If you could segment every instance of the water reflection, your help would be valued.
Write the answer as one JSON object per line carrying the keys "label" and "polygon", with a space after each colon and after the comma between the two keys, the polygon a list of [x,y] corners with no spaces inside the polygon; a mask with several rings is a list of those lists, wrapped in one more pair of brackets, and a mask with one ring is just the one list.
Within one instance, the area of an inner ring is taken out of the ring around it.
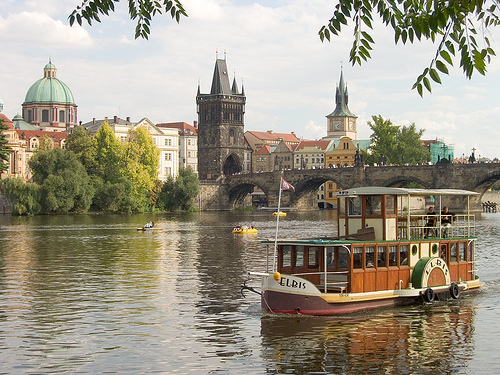
{"label": "water reflection", "polygon": [[273,315],[263,316],[261,320],[262,345],[265,349],[262,354],[266,361],[274,365],[267,371],[271,373],[295,373],[298,367],[305,373],[393,373],[402,374],[425,373],[453,373],[467,367],[467,362],[474,354],[473,328],[475,313],[475,309],[468,300],[463,300],[459,303],[413,307],[385,311],[373,316],[363,315],[333,318],[304,316],[284,317]]}

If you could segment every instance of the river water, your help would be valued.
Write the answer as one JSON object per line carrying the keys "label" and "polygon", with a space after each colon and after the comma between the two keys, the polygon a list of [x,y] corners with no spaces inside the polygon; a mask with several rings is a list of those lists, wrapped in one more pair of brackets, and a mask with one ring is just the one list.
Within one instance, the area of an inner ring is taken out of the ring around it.
{"label": "river water", "polygon": [[[259,240],[274,237],[275,219],[269,212],[213,212],[155,215],[103,215],[18,217],[0,216],[0,373],[151,373],[188,374],[336,374],[344,373],[405,374],[421,373],[500,374],[500,262],[498,254],[500,235],[500,214],[483,214],[478,221],[477,272],[486,284],[481,293],[444,303],[385,309],[338,317],[312,317],[265,314],[260,311],[260,300],[257,294],[247,293],[244,299],[239,289],[248,271],[263,271],[266,264],[265,250]],[[335,235],[334,211],[292,212],[280,220],[280,236]],[[243,222],[254,224],[259,230],[258,235],[232,235],[232,227]],[[162,228],[155,232],[139,232],[135,229],[151,218]]]}

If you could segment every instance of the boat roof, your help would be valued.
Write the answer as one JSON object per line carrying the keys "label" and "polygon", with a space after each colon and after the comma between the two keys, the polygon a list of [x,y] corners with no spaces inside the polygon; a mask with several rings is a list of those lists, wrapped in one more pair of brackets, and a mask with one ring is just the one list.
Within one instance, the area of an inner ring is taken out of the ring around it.
{"label": "boat roof", "polygon": [[410,188],[388,187],[368,186],[366,187],[359,187],[343,190],[337,193],[337,196],[349,196],[372,195],[400,195],[423,196],[466,196],[479,195],[481,194],[473,191],[457,189],[424,189]]}

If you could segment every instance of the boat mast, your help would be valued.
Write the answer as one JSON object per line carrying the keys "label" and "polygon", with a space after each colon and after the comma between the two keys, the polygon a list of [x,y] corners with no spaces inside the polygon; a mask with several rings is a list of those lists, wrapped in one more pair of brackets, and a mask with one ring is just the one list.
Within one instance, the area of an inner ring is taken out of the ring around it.
{"label": "boat mast", "polygon": [[281,197],[282,191],[283,179],[284,178],[280,177],[279,192],[277,211],[276,219],[277,218],[276,224],[275,237],[274,247],[273,264],[273,272],[277,272],[277,247],[278,231],[279,227],[280,207]]}

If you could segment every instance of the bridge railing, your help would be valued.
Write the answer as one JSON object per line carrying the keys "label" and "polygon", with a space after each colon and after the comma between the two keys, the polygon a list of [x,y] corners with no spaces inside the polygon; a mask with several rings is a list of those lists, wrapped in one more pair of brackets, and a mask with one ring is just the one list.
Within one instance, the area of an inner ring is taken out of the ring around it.
{"label": "bridge railing", "polygon": [[475,236],[475,216],[466,214],[455,214],[451,225],[442,223],[442,218],[439,214],[435,216],[436,222],[434,226],[428,226],[428,215],[411,215],[410,217],[409,228],[407,218],[400,217],[398,223],[398,238],[401,239],[438,238],[465,238]]}

